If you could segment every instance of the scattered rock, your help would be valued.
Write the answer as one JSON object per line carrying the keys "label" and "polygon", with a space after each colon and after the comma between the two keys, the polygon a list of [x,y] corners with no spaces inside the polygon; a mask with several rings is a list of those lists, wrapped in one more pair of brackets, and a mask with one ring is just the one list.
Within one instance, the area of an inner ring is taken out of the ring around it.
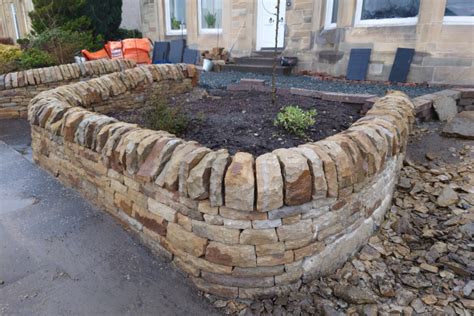
{"label": "scattered rock", "polygon": [[439,206],[446,207],[454,204],[458,202],[458,196],[457,194],[453,189],[448,186],[446,186],[438,197],[436,202]]}
{"label": "scattered rock", "polygon": [[378,302],[375,296],[371,294],[369,290],[365,289],[361,289],[357,287],[349,285],[339,285],[334,288],[334,295],[340,298],[349,303],[358,304],[372,304]]}
{"label": "scattered rock", "polygon": [[465,112],[458,113],[452,120],[447,123],[442,131],[442,135],[450,137],[456,137],[470,139],[474,139],[474,111],[463,111]]}

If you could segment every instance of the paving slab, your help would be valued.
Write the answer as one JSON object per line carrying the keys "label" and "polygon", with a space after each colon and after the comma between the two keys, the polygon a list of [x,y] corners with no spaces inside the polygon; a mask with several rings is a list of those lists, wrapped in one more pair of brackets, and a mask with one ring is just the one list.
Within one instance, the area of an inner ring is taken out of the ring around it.
{"label": "paving slab", "polygon": [[[165,260],[155,256],[132,234],[128,232],[108,214],[95,208],[73,190],[66,187],[5,143],[0,141],[0,315],[124,315],[213,315],[218,313],[190,284],[184,276],[172,268]],[[10,136],[1,133],[1,138],[20,148],[29,142],[24,124],[1,121],[0,131],[10,124]],[[16,133],[12,126],[16,126]]]}

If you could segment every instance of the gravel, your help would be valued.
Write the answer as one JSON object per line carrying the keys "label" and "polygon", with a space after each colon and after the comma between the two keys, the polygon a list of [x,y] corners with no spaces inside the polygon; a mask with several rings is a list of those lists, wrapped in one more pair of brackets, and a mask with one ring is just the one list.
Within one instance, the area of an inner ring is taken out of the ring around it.
{"label": "gravel", "polygon": [[[277,87],[291,87],[309,89],[322,91],[361,94],[373,94],[379,96],[383,96],[388,89],[400,90],[406,93],[411,97],[415,97],[426,94],[432,93],[443,89],[442,87],[410,86],[387,85],[379,83],[362,83],[342,82],[326,80],[321,80],[317,78],[309,76],[277,76]],[[252,73],[234,72],[202,72],[200,78],[200,84],[203,88],[210,89],[224,89],[230,84],[239,82],[241,78],[263,79],[269,86],[272,76]]]}

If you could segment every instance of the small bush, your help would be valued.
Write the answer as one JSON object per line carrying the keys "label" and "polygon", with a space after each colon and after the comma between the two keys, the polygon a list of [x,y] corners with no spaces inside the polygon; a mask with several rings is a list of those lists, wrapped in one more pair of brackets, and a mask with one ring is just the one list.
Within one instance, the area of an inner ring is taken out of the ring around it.
{"label": "small bush", "polygon": [[80,53],[81,49],[95,49],[104,45],[102,41],[97,42],[97,39],[92,36],[91,32],[77,32],[65,30],[58,28],[53,28],[46,31],[33,38],[29,39],[28,48],[35,48],[48,53],[54,58],[56,64],[74,63],[74,56]]}
{"label": "small bush", "polygon": [[142,32],[136,29],[132,30],[126,29],[119,28],[121,29],[118,29],[117,34],[114,38],[115,40],[119,40],[131,38],[141,38],[143,37]]}
{"label": "small bush", "polygon": [[159,94],[155,94],[148,99],[146,106],[151,108],[146,114],[145,122],[147,127],[154,130],[160,130],[167,131],[176,135],[182,134],[187,128],[189,121],[183,110],[182,106],[178,105],[174,106],[169,106],[165,98]]}
{"label": "small bush", "polygon": [[3,74],[16,71],[19,69],[18,61],[22,54],[21,50],[17,47],[12,45],[6,45],[0,44],[0,74]]}
{"label": "small bush", "polygon": [[291,133],[300,137],[306,137],[306,132],[311,126],[315,124],[315,117],[317,114],[316,110],[305,111],[297,106],[285,106],[277,115],[277,117],[274,121],[274,125],[282,128],[286,130]]}
{"label": "small bush", "polygon": [[21,56],[19,60],[19,65],[21,69],[25,70],[35,68],[48,67],[56,64],[54,58],[48,53],[35,48],[32,48],[25,51]]}

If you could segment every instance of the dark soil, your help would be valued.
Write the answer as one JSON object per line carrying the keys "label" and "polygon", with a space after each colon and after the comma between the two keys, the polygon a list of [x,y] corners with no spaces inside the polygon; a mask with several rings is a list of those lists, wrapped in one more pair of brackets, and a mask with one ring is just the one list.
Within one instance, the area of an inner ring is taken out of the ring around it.
{"label": "dark soil", "polygon": [[[182,106],[190,121],[188,127],[182,135],[177,135],[187,140],[194,140],[212,149],[226,148],[232,154],[238,151],[243,151],[258,155],[280,148],[290,148],[311,141],[317,141],[346,129],[356,120],[361,117],[359,106],[327,101],[300,96],[279,96],[275,105],[271,105],[271,94],[256,92],[236,92],[222,91],[217,95],[205,96],[201,98],[190,98],[188,94],[180,96],[169,101],[170,106]],[[303,138],[292,135],[272,123],[281,108],[288,105],[296,105],[305,110],[316,109],[318,113],[315,125],[307,131],[307,138]],[[130,112],[109,113],[109,115],[123,121],[137,123],[145,127],[145,118],[146,111],[142,110]]]}

